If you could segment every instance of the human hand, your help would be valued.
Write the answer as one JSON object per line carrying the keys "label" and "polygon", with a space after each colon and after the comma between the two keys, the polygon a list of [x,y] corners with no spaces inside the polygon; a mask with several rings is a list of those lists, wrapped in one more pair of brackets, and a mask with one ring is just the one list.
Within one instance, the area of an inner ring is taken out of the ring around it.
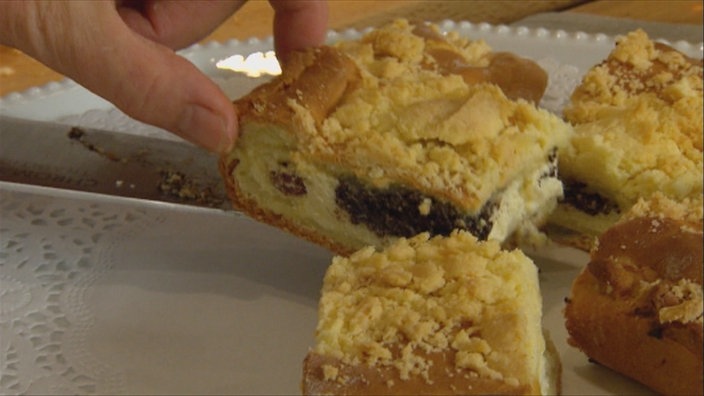
{"label": "human hand", "polygon": [[[243,5],[244,1],[37,1],[0,1],[0,43],[17,48],[104,98],[133,118],[168,130],[211,151],[224,152],[235,142],[238,131],[237,116],[230,101],[218,87],[192,64],[172,51],[196,42],[207,35]],[[269,0],[275,11],[274,36],[277,55],[283,61],[292,50],[322,43],[325,37],[327,18],[327,4],[323,1]]]}

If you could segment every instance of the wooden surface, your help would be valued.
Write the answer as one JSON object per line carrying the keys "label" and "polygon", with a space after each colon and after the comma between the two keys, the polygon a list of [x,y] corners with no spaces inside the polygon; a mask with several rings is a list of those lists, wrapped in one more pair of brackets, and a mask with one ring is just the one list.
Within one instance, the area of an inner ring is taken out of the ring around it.
{"label": "wooden surface", "polygon": [[[330,29],[360,28],[378,25],[398,17],[436,21],[447,19],[507,24],[536,13],[551,12],[581,13],[625,18],[655,22],[702,25],[702,0],[600,0],[596,1],[574,0],[473,0],[466,1],[449,0],[330,0]],[[59,80],[64,77],[14,49],[0,46],[0,96]],[[246,5],[203,41],[226,41],[230,39],[245,39],[249,37],[262,37],[270,35],[273,13],[267,1],[261,0],[251,0]]]}

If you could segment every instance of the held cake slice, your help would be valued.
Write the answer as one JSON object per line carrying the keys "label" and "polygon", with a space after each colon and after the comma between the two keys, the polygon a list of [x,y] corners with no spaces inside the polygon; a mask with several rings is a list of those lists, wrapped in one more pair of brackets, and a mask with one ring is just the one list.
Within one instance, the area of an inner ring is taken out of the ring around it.
{"label": "held cake slice", "polygon": [[677,203],[658,193],[651,200],[638,202],[624,219],[602,235],[588,265],[574,282],[565,312],[569,343],[580,349],[593,360],[640,382],[663,394],[701,395],[704,391],[702,381],[703,331],[702,275],[703,269],[702,198]]}
{"label": "held cake slice", "polygon": [[302,388],[303,394],[353,395],[468,394],[559,394],[560,366],[554,351],[544,337],[541,323],[542,307],[537,270],[531,260],[518,250],[504,251],[496,241],[481,242],[467,232],[456,230],[448,237],[420,234],[410,239],[400,238],[384,250],[365,248],[348,257],[335,257],[325,276],[319,308],[319,320],[316,332],[316,344],[305,358]]}
{"label": "held cake slice", "polygon": [[642,197],[646,198],[658,191],[671,198],[678,200],[702,194],[702,116],[702,60],[691,59],[664,44],[653,42],[641,29],[619,38],[615,47],[606,60],[589,71],[571,96],[571,103],[564,111],[565,118],[575,125],[575,132],[568,147],[560,153],[559,168],[566,195],[548,222],[554,225],[593,238],[602,233]]}
{"label": "held cake slice", "polygon": [[357,41],[348,41],[295,54],[285,66],[282,75],[234,103],[240,119],[240,136],[233,150],[221,158],[221,169],[234,206],[256,218],[326,246],[338,253],[349,253],[367,245],[382,246],[399,237],[409,237],[424,231],[446,235],[456,228],[468,230],[481,239],[505,240],[515,233],[527,233],[544,220],[563,190],[556,176],[556,149],[565,145],[572,128],[561,119],[533,105],[542,96],[547,75],[532,62],[504,53],[494,53],[483,41],[469,41],[454,34],[442,35],[433,27],[400,20],[370,32]]}

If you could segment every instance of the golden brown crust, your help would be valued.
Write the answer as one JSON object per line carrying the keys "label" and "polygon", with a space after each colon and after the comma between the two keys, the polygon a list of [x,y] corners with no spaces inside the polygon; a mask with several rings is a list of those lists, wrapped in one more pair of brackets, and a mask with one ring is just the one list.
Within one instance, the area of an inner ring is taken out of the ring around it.
{"label": "golden brown crust", "polygon": [[288,104],[289,100],[295,100],[305,104],[317,124],[321,123],[342,97],[346,90],[350,89],[359,79],[359,72],[353,61],[346,55],[333,47],[322,46],[306,51],[298,51],[293,53],[285,66],[285,72],[279,77],[254,89],[251,93],[235,102],[234,104],[240,123],[255,121],[262,121],[276,124],[289,125],[294,117],[294,111]]}
{"label": "golden brown crust", "polygon": [[702,323],[702,277],[704,262],[702,250],[702,215],[688,216],[687,208],[693,204],[682,205],[660,196],[654,200],[640,202],[628,216],[601,236],[588,265],[574,282],[571,296],[565,310],[566,326],[570,335],[569,342],[598,362],[635,379],[663,394],[702,394],[702,358],[704,341]]}
{"label": "golden brown crust", "polygon": [[[437,379],[431,383],[420,377],[412,377],[408,379],[401,379],[397,371],[391,367],[373,368],[361,364],[353,365],[345,364],[338,359],[311,352],[304,358],[301,388],[303,395],[449,395],[532,395],[540,393],[540,388],[523,385],[510,384],[501,380],[469,376],[452,369],[454,358],[450,353],[438,354],[425,357],[433,361],[429,377]],[[546,338],[547,358],[552,361],[548,374],[554,382],[553,394],[561,394],[562,385],[561,381],[562,369],[556,347],[550,340]]]}
{"label": "golden brown crust", "polygon": [[[570,336],[569,343],[580,349],[589,357],[599,363],[636,380],[663,394],[672,394],[693,395],[702,394],[702,369],[701,348],[697,352],[687,348],[681,341],[687,338],[697,339],[701,347],[701,337],[696,335],[690,328],[672,326],[668,332],[654,333],[651,319],[641,317],[635,314],[635,307],[623,300],[613,298],[598,291],[603,285],[589,271],[585,271],[575,280],[571,297],[566,309],[566,325]],[[680,332],[680,337],[676,336],[670,332]]]}
{"label": "golden brown crust", "polygon": [[[579,348],[597,362],[637,380],[663,394],[672,394],[693,395],[702,394],[702,361],[701,338],[699,338],[699,350],[692,351],[665,333],[659,339],[656,334],[648,335],[652,330],[651,320],[634,315],[633,308],[622,300],[616,300],[597,291],[603,286],[589,271],[585,271],[575,280],[572,296],[567,307],[567,328],[570,334],[570,343]],[[688,331],[690,337],[697,337]]]}
{"label": "golden brown crust", "polygon": [[513,100],[522,99],[538,103],[543,96],[547,87],[548,79],[547,73],[534,62],[507,52],[490,52],[475,60],[467,59],[466,55],[461,54],[446,38],[430,26],[423,24],[416,24],[413,33],[418,36],[426,39],[426,47],[425,51],[429,56],[429,60],[425,64],[426,68],[433,69],[442,74],[458,74],[469,84],[476,84],[488,82],[495,84],[500,87],[506,96]]}
{"label": "golden brown crust", "polygon": [[302,390],[303,395],[466,395],[530,395],[540,391],[539,386],[531,387],[524,384],[508,384],[504,380],[474,377],[452,370],[454,357],[448,353],[443,354],[437,353],[425,357],[433,362],[428,377],[435,379],[430,383],[418,375],[402,380],[394,366],[378,367],[370,367],[363,364],[351,365],[345,364],[338,359],[326,357],[312,352],[305,357]]}

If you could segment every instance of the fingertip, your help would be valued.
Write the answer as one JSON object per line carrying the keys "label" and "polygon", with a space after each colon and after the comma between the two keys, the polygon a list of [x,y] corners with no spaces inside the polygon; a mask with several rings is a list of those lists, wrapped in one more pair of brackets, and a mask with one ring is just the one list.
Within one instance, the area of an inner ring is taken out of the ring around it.
{"label": "fingertip", "polygon": [[223,113],[199,104],[191,104],[184,109],[176,126],[176,134],[212,152],[219,154],[223,154],[229,151],[234,144],[237,137],[238,129],[237,118],[233,111]]}
{"label": "fingertip", "polygon": [[218,86],[192,63],[164,47],[134,35],[133,40],[120,49],[124,53],[139,53],[140,57],[126,57],[120,65],[110,64],[109,68],[112,82],[130,81],[130,84],[108,84],[109,89],[103,89],[104,96],[127,114],[136,119],[165,129],[185,139],[210,151],[220,153],[230,148],[234,143],[237,132],[237,120],[232,103]]}

